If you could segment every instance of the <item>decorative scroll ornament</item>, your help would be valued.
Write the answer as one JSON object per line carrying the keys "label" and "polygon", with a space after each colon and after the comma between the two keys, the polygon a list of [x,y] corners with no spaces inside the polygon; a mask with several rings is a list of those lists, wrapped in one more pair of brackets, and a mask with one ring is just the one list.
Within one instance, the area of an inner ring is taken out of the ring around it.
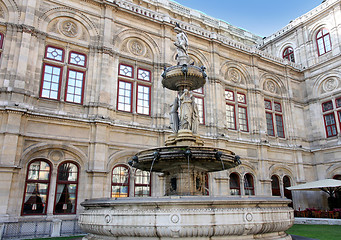
{"label": "decorative scroll ornament", "polygon": [[337,80],[333,78],[328,78],[330,79],[327,79],[324,83],[323,87],[325,91],[329,92],[335,90],[338,86],[338,82]]}
{"label": "decorative scroll ornament", "polygon": [[73,38],[77,36],[78,34],[78,28],[77,24],[72,21],[68,20],[61,22],[60,30],[65,36]]}
{"label": "decorative scroll ornament", "polygon": [[270,80],[269,79],[266,83],[266,90],[267,90],[272,93],[276,93],[276,86],[274,82]]}
{"label": "decorative scroll ornament", "polygon": [[238,70],[234,68],[230,68],[227,73],[227,75],[228,79],[235,83],[239,83],[241,80],[241,76]]}

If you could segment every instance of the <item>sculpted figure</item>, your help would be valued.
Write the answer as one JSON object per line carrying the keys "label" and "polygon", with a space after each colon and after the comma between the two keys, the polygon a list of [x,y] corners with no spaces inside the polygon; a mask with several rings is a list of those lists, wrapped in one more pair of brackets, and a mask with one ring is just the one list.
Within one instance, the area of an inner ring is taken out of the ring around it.
{"label": "sculpted figure", "polygon": [[193,109],[192,120],[192,131],[195,135],[198,131],[198,127],[200,122],[199,116],[199,112],[198,107],[195,101],[194,102],[194,98],[192,95],[192,105]]}
{"label": "sculpted figure", "polygon": [[174,29],[177,34],[177,41],[173,43],[177,48],[177,58],[180,57],[187,56],[188,42],[188,38],[187,36],[182,30],[178,24],[176,24],[176,26]]}
{"label": "sculpted figure", "polygon": [[171,103],[171,109],[169,117],[170,117],[170,126],[173,132],[176,133],[178,132],[179,126],[179,120],[178,111],[179,101],[178,97],[176,97],[173,103],[172,105]]}
{"label": "sculpted figure", "polygon": [[193,106],[193,99],[190,93],[186,88],[183,93],[180,97],[180,129],[183,129],[192,130],[192,126]]}

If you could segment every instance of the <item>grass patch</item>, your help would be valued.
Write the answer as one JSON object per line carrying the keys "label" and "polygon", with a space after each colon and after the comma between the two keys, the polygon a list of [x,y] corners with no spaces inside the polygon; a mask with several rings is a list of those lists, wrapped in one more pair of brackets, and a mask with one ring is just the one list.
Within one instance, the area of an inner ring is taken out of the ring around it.
{"label": "grass patch", "polygon": [[285,232],[289,233],[288,234],[296,235],[310,238],[322,240],[333,240],[340,239],[341,237],[341,225],[311,225],[299,224],[295,224],[295,225]]}
{"label": "grass patch", "polygon": [[[67,240],[71,239],[80,238],[84,236],[70,236],[68,237],[62,237],[46,238],[35,238],[34,240]],[[31,240],[33,239],[22,239],[25,240]]]}

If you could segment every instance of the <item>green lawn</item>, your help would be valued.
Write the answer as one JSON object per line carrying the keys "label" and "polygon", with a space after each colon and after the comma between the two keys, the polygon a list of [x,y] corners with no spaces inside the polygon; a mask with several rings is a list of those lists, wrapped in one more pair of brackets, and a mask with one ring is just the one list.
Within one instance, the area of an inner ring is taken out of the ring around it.
{"label": "green lawn", "polygon": [[289,234],[307,237],[315,239],[324,240],[334,240],[341,239],[341,225],[312,225],[296,224],[287,231],[285,231]]}

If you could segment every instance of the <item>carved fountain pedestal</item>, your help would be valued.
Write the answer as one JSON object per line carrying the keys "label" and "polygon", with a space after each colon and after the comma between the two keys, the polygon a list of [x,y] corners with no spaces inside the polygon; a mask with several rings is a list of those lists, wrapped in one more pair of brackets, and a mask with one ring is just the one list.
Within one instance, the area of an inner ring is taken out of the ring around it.
{"label": "carved fountain pedestal", "polygon": [[225,170],[241,164],[239,157],[229,150],[207,147],[197,133],[198,119],[196,106],[190,91],[200,88],[206,83],[206,77],[205,68],[190,65],[186,56],[187,36],[177,28],[178,40],[175,44],[178,49],[178,65],[165,69],[162,82],[164,87],[178,92],[178,96],[174,102],[170,117],[173,132],[165,142],[166,146],[138,152],[129,163],[132,167],[147,171],[162,173],[164,177],[165,196],[140,198],[124,198],[90,199],[80,204],[85,208],[79,218],[79,224],[82,229],[89,234],[82,239],[87,240],[104,240],[108,239],[127,240],[141,239],[146,240],[191,239],[212,240],[217,239],[245,240],[258,239],[288,240],[292,238],[284,232],[292,226],[294,221],[293,210],[287,206],[291,201],[280,197],[234,196],[213,196],[209,191],[208,184],[208,173]]}

